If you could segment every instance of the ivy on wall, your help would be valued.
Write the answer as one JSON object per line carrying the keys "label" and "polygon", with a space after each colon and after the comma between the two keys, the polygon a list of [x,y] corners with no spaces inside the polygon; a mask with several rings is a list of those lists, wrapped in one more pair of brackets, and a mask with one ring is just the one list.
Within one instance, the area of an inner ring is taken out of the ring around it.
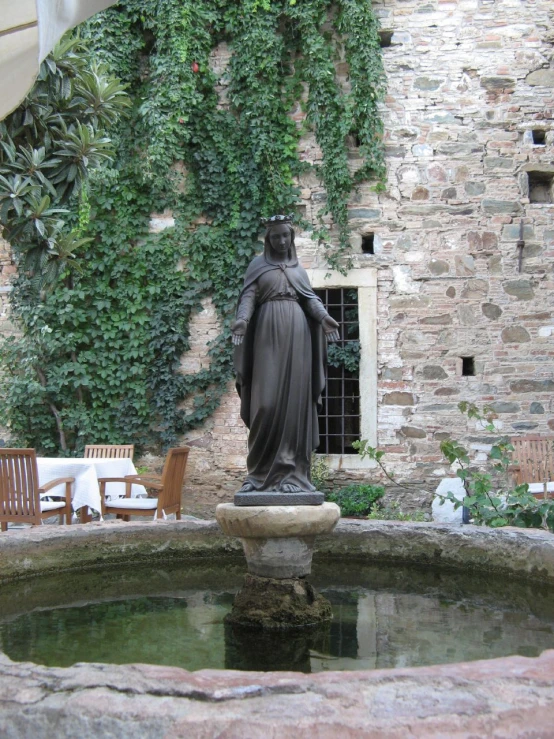
{"label": "ivy on wall", "polygon": [[[326,205],[333,224],[330,232],[317,223],[317,236],[325,243],[329,266],[345,270],[349,240],[347,202],[356,183],[373,177],[378,184],[384,176],[382,126],[377,106],[385,88],[377,24],[369,0],[203,0],[122,0],[118,5],[89,20],[80,32],[96,58],[122,80],[131,99],[130,114],[112,133],[117,153],[112,163],[96,171],[80,204],[80,233],[92,239],[81,261],[81,269],[35,304],[26,301],[22,274],[14,305],[25,330],[25,338],[4,348],[4,360],[10,367],[7,410],[15,436],[46,451],[60,450],[60,425],[66,453],[81,450],[84,443],[132,441],[145,448],[166,447],[212,414],[231,377],[230,323],[245,269],[259,245],[260,216],[294,211],[299,194],[295,183],[306,167],[296,152],[301,135],[312,128],[324,155],[318,171],[326,191]],[[209,368],[188,375],[179,371],[180,358],[189,348],[189,322],[205,297],[213,299],[222,333],[209,345]],[[171,210],[176,226],[159,234],[149,233],[149,213]],[[210,61],[215,48],[226,43],[231,54],[223,86]],[[349,143],[356,136],[363,165],[354,176],[348,166]],[[335,66],[340,59],[349,65],[348,91],[336,79]],[[39,352],[44,382],[36,381],[36,361],[21,360]],[[302,108],[306,115],[290,115]]]}

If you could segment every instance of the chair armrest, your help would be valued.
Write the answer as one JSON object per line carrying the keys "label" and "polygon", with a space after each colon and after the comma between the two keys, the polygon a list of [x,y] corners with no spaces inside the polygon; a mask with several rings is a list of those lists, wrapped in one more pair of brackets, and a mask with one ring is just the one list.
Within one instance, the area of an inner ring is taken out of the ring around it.
{"label": "chair armrest", "polygon": [[110,478],[97,478],[100,485],[111,482],[117,482],[134,484],[138,484],[147,487],[151,487],[158,490],[162,490],[163,488],[160,478],[150,478],[137,475],[129,475],[124,477]]}
{"label": "chair armrest", "polygon": [[119,482],[123,483],[130,482],[130,480],[126,477],[113,477],[106,478],[102,477],[104,478],[98,478],[98,482],[101,484],[103,483],[114,482]]}
{"label": "chair armrest", "polygon": [[126,477],[126,481],[129,482],[158,490],[163,490],[163,485],[160,477],[150,477],[138,475],[132,475]]}
{"label": "chair armrest", "polygon": [[40,486],[38,489],[39,494],[43,494],[54,487],[63,484],[73,483],[76,479],[72,477],[68,477],[66,478],[58,478],[50,481]]}

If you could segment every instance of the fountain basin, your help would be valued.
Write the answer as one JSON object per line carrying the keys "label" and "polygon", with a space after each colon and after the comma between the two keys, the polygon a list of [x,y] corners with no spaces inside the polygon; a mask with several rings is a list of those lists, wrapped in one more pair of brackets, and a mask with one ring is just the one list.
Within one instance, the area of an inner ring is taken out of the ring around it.
{"label": "fountain basin", "polygon": [[[345,736],[422,737],[506,735],[511,737],[550,736],[554,704],[554,650],[535,658],[515,657],[428,667],[350,672],[327,672],[314,675],[203,670],[191,673],[178,668],[146,665],[79,664],[69,668],[49,668],[26,663],[14,663],[0,654],[0,734],[9,737],[43,736],[122,737],[268,736],[282,737]],[[554,537],[546,532],[520,529],[489,529],[406,522],[341,521],[333,533],[316,539],[315,558],[345,559],[355,567],[355,560],[418,563],[445,571],[452,569],[481,572],[539,583],[554,583]],[[242,558],[240,542],[221,533],[216,523],[188,519],[181,522],[113,523],[14,530],[0,536],[0,579],[7,581],[56,571],[115,566],[124,563],[182,561],[215,556]]]}

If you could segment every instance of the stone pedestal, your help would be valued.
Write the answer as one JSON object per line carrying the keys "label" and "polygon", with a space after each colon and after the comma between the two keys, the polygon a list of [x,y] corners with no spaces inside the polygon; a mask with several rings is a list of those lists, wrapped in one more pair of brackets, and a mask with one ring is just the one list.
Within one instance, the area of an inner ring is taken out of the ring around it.
{"label": "stone pedestal", "polygon": [[219,504],[216,509],[216,518],[224,533],[241,539],[250,573],[262,577],[280,579],[302,577],[310,574],[314,539],[319,534],[330,533],[340,518],[340,509],[335,503],[324,503],[318,506],[237,506],[230,504]]}
{"label": "stone pedestal", "polygon": [[232,611],[225,619],[227,624],[231,624],[240,629],[280,630],[303,627],[314,627],[330,621],[332,617],[331,607],[327,600],[315,592],[310,584],[303,578],[311,572],[313,546],[316,535],[330,532],[339,520],[340,510],[335,503],[324,503],[318,506],[236,506],[232,504],[221,504],[216,507],[216,518],[224,534],[241,538],[249,572],[245,578],[243,587],[235,599]]}

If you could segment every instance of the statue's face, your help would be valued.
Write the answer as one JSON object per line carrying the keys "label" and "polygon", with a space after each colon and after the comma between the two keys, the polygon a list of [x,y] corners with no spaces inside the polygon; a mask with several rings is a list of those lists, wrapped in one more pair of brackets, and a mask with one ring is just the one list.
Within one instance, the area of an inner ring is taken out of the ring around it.
{"label": "statue's face", "polygon": [[291,246],[291,232],[289,226],[285,224],[277,224],[279,225],[272,226],[269,233],[269,239],[272,249],[279,254],[286,254]]}

